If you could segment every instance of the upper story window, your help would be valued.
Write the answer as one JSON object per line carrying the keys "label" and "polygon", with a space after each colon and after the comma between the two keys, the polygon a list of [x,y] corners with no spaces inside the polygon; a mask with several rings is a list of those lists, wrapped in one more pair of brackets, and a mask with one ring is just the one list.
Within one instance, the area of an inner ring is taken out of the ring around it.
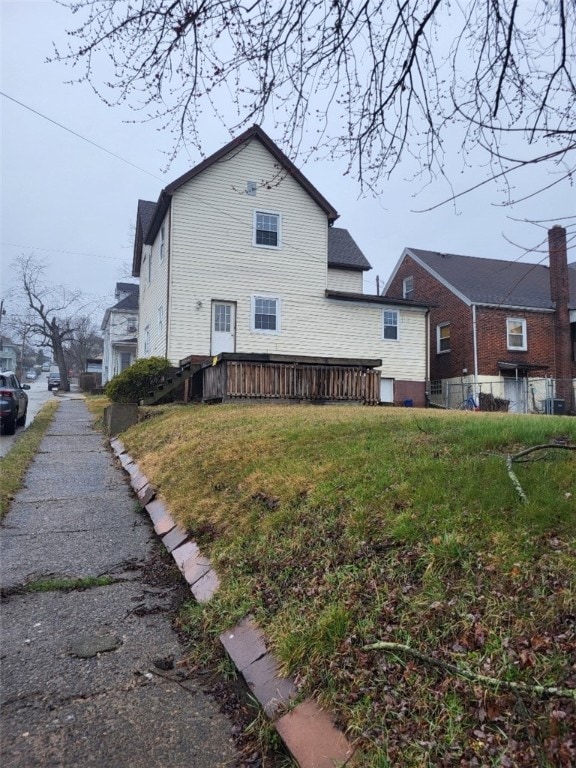
{"label": "upper story window", "polygon": [[509,318],[506,320],[507,340],[507,347],[509,350],[522,351],[527,351],[526,319]]}
{"label": "upper story window", "polygon": [[134,333],[137,329],[137,325],[136,318],[134,317],[128,317],[127,320],[127,332],[132,333]]}
{"label": "upper story window", "polygon": [[441,323],[436,328],[437,350],[438,354],[451,351],[451,323]]}
{"label": "upper story window", "polygon": [[162,306],[161,305],[158,309],[158,330],[160,334],[161,334],[163,330],[164,318],[164,311]]}
{"label": "upper story window", "polygon": [[164,258],[165,248],[165,226],[163,223],[160,230],[159,254],[159,262],[162,263]]}
{"label": "upper story window", "polygon": [[253,330],[257,332],[277,334],[280,333],[280,299],[275,297],[254,296],[252,300],[252,324]]}
{"label": "upper story window", "polygon": [[398,311],[394,310],[383,310],[383,338],[387,340],[398,340]]}
{"label": "upper story window", "polygon": [[408,300],[413,299],[414,289],[414,278],[412,275],[407,277],[403,281],[403,298]]}
{"label": "upper story window", "polygon": [[145,326],[144,337],[144,354],[146,355],[150,353],[150,331],[149,326]]}
{"label": "upper story window", "polygon": [[275,248],[280,247],[280,214],[267,212],[255,211],[254,216],[254,245]]}

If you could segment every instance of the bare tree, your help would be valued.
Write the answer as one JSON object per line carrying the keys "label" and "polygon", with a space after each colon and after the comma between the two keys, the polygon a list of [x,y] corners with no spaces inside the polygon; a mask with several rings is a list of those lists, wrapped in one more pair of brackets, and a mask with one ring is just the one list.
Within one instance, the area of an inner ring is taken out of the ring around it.
{"label": "bare tree", "polygon": [[[203,148],[196,127],[198,116],[210,108],[231,132],[271,117],[293,157],[300,151],[346,156],[351,171],[364,187],[377,188],[407,155],[417,159],[424,174],[443,174],[444,152],[452,150],[452,126],[462,126],[460,154],[465,164],[468,152],[486,151],[491,164],[491,176],[506,180],[517,168],[543,163],[552,174],[545,187],[572,180],[576,166],[576,0],[466,0],[462,3],[436,0],[254,0],[245,4],[236,0],[141,0],[137,3],[120,0],[68,0],[64,3],[81,19],[78,27],[69,31],[71,43],[67,50],[56,50],[54,58],[80,68],[78,80],[88,80],[107,104],[128,103],[146,119],[159,118],[178,132],[179,140]],[[110,80],[101,81],[102,57],[109,61]],[[507,149],[511,141],[522,149],[515,154]]]}
{"label": "bare tree", "polygon": [[52,350],[54,359],[59,369],[61,380],[61,388],[65,391],[70,391],[70,386],[65,356],[65,343],[73,338],[75,327],[74,318],[78,311],[82,294],[78,291],[71,291],[63,286],[56,287],[47,285],[44,281],[45,265],[33,255],[23,255],[16,260],[14,265],[18,276],[18,291],[22,296],[24,308],[20,315],[15,314],[12,321],[16,326],[25,324],[29,341],[34,335],[43,344],[49,346]]}
{"label": "bare tree", "polygon": [[84,315],[76,318],[74,322],[74,331],[73,336],[66,345],[66,357],[74,368],[80,373],[84,373],[86,370],[87,359],[100,356],[102,355],[103,345],[103,340],[98,332],[98,328],[93,322],[90,316]]}

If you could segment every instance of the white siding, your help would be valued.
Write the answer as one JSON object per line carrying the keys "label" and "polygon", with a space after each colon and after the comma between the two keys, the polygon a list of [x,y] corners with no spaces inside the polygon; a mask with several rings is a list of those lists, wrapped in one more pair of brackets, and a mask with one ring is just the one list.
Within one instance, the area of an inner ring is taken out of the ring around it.
{"label": "white siding", "polygon": [[363,293],[363,273],[360,271],[328,268],[328,289],[356,293]]}
{"label": "white siding", "polygon": [[[170,258],[170,212],[168,212],[164,224],[164,258],[160,263],[160,229],[152,246],[143,246],[146,256],[143,260],[140,276],[140,305],[138,351],[138,356],[167,356],[166,337],[167,316],[166,312],[168,281],[168,273]],[[150,331],[150,351],[145,355],[144,350],[144,330],[147,326]],[[162,306],[164,321],[162,329],[159,328],[158,317],[158,310]],[[147,280],[150,273],[150,281]]]}
{"label": "white siding", "polygon": [[[150,324],[152,354],[163,354],[161,340],[154,339],[158,306],[169,306],[165,316],[168,327],[168,356],[174,364],[188,355],[210,355],[211,304],[213,300],[236,302],[236,351],[383,359],[382,374],[390,378],[425,381],[426,340],[425,312],[414,308],[401,308],[399,315],[399,341],[382,340],[382,305],[326,299],[325,292],[328,282],[327,255],[328,217],[291,176],[279,174],[275,159],[254,139],[182,186],[172,197],[170,240],[170,276],[169,301],[166,305],[167,274],[159,264],[153,245],[151,284],[141,287],[141,329]],[[254,295],[277,297],[281,303],[281,333],[256,333],[250,318]],[[255,210],[281,214],[281,241],[278,249],[253,246],[253,223]],[[331,288],[361,293],[362,273],[331,269]],[[257,182],[256,196],[245,194],[247,182]],[[143,266],[141,284],[146,283],[147,270]]]}
{"label": "white siding", "polygon": [[[210,306],[213,299],[237,302],[237,351],[272,351],[302,345],[298,335],[309,334],[298,322],[303,302],[313,305],[323,297],[326,286],[327,258],[327,217],[296,181],[285,175],[278,176],[275,160],[257,141],[253,141],[233,155],[216,164],[181,188],[173,197],[172,274],[170,297],[171,325],[169,355],[173,362],[189,354],[210,354]],[[251,300],[254,294],[277,296],[282,300],[282,336],[273,336],[251,332],[250,314]],[[253,247],[253,222],[255,210],[281,213],[281,240],[279,248]],[[245,195],[247,181],[257,181],[256,196]]]}

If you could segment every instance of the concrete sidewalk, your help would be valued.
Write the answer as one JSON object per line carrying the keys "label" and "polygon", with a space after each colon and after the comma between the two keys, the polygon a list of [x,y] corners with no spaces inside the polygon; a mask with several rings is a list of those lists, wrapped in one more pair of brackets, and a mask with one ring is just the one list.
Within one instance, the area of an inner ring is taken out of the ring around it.
{"label": "concrete sidewalk", "polygon": [[[173,767],[211,768],[234,765],[237,757],[232,737],[233,724],[219,712],[215,703],[178,664],[183,652],[169,619],[181,582],[159,577],[159,550],[148,517],[141,512],[120,469],[116,466],[102,436],[92,428],[92,419],[82,399],[64,398],[54,420],[0,530],[2,603],[1,700],[1,763],[4,768],[29,768],[33,766],[99,766],[108,768]],[[111,576],[113,583],[81,590],[33,592],[22,591],[23,586],[42,579]]]}

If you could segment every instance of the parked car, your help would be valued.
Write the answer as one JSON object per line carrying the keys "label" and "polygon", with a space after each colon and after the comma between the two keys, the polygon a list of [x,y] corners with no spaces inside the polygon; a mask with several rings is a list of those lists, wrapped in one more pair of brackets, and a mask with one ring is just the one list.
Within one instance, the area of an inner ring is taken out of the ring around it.
{"label": "parked car", "polygon": [[61,381],[59,372],[50,372],[48,376],[48,390],[50,391],[54,388],[59,388]]}
{"label": "parked car", "polygon": [[26,372],[26,376],[25,377],[27,381],[35,381],[37,377],[36,372],[32,370]]}
{"label": "parked car", "polygon": [[7,434],[14,434],[16,426],[24,426],[26,421],[28,405],[28,396],[24,390],[30,390],[30,385],[20,383],[14,372],[10,371],[0,372],[0,424],[3,430]]}

